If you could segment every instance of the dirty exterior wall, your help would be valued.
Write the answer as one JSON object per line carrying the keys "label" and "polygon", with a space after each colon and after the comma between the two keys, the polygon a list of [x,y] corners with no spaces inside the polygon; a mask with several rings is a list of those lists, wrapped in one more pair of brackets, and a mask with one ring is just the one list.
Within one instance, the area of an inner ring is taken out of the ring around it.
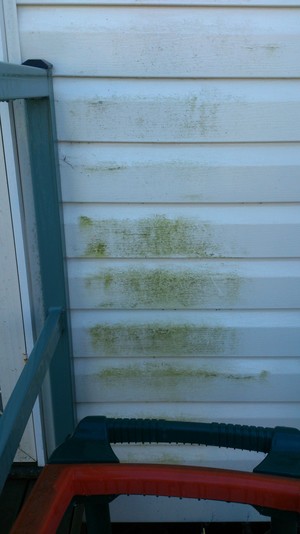
{"label": "dirty exterior wall", "polygon": [[[18,0],[18,19],[22,58],[42,57],[53,63],[67,253],[76,378],[77,417],[93,414],[226,422],[272,426],[286,424],[299,427],[300,316],[299,305],[300,151],[300,83],[299,79],[300,11],[296,1],[262,0],[125,1],[87,2],[64,0]],[[114,518],[137,520],[237,520],[257,517],[248,507],[192,503],[166,505],[163,500],[150,503],[150,513],[142,500],[133,508],[116,501]],[[140,447],[117,449],[123,460],[179,462],[250,469],[260,460],[259,455],[210,448]]]}

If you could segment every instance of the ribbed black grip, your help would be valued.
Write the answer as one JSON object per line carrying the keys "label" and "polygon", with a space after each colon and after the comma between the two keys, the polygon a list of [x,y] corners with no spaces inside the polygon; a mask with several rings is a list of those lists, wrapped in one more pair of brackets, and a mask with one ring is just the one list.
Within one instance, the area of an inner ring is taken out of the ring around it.
{"label": "ribbed black grip", "polygon": [[261,452],[269,452],[275,429],[253,426],[213,423],[178,422],[162,420],[148,419],[111,419],[106,419],[110,443],[180,443],[199,444]]}

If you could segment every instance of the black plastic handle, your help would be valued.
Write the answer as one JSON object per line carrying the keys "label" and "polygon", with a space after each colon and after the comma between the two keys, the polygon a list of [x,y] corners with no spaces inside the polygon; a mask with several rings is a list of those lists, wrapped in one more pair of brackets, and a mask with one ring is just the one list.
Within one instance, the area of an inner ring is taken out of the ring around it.
{"label": "black plastic handle", "polygon": [[107,418],[106,421],[110,443],[184,443],[210,445],[245,450],[261,452],[269,452],[274,434],[274,429],[261,427],[218,423],[208,423],[180,422],[163,420],[147,419],[117,419]]}

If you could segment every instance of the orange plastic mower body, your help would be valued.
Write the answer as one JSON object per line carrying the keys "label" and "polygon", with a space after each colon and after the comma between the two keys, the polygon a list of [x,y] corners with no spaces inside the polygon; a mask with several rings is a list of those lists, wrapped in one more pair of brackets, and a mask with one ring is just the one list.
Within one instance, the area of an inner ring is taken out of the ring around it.
{"label": "orange plastic mower body", "polygon": [[133,464],[63,464],[59,465],[49,465],[44,468],[35,486],[14,525],[10,534],[54,534],[72,498],[77,495],[152,495],[213,500],[248,504],[285,511],[300,512],[300,480],[277,476],[210,468],[165,465]]}

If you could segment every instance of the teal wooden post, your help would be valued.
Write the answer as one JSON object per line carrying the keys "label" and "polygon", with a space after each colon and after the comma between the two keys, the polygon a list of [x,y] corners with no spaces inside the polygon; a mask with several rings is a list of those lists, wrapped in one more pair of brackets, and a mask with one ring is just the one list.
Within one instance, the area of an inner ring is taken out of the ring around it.
{"label": "teal wooden post", "polygon": [[[59,172],[56,141],[56,133],[52,81],[52,66],[41,60],[29,60],[23,65],[17,65],[0,62],[0,101],[10,101],[24,98],[26,105],[28,136],[32,181],[24,186],[33,188],[34,199],[43,297],[44,321],[52,309],[60,309],[66,317],[66,323],[58,341],[53,355],[48,358],[51,390],[51,396],[55,446],[59,445],[74,429],[75,424],[73,394],[73,375],[71,365],[71,351],[70,330],[66,311],[68,307],[64,263],[64,239],[62,227]],[[23,395],[23,378],[17,385],[13,395],[16,400]],[[41,373],[34,391],[37,396],[42,383]],[[23,406],[19,402],[20,417],[26,418]],[[0,463],[4,457],[5,443],[0,451]],[[6,441],[14,440],[6,433]],[[16,446],[15,442],[10,451]]]}
{"label": "teal wooden post", "polygon": [[[37,231],[44,308],[45,316],[49,308],[58,307],[64,309],[68,308],[64,259],[64,241],[62,220],[57,146],[52,81],[52,65],[40,60],[29,60],[23,65],[45,69],[47,74],[48,92],[48,98],[26,98],[26,103],[29,149]],[[74,429],[73,375],[71,367],[71,343],[69,333],[70,329],[68,324],[61,338],[50,365],[50,379],[54,429],[56,445],[60,444]]]}

